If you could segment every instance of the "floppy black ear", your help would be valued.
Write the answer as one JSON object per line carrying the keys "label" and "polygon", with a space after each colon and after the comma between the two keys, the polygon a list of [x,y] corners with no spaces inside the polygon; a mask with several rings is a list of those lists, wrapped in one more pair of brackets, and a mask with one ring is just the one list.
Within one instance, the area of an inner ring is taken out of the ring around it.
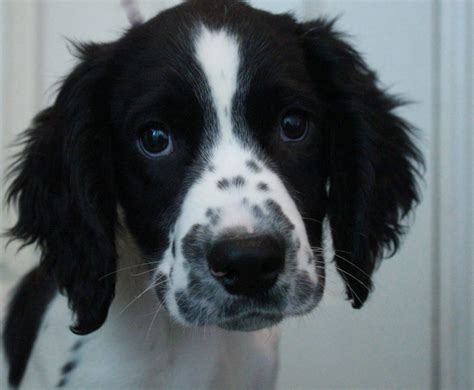
{"label": "floppy black ear", "polygon": [[10,231],[11,236],[24,241],[25,245],[37,243],[42,251],[42,265],[53,275],[60,290],[66,294],[71,308],[75,314],[75,323],[70,329],[77,334],[87,334],[99,328],[106,319],[109,306],[114,296],[115,278],[101,278],[116,269],[116,253],[114,239],[116,219],[116,206],[107,112],[103,105],[107,100],[106,68],[113,49],[111,45],[90,45],[78,46],[80,63],[65,80],[54,104],[36,117],[32,127],[22,135],[23,148],[12,166],[10,174],[13,179],[8,192],[8,202],[17,202],[19,214],[17,223]]}
{"label": "floppy black ear", "polygon": [[359,54],[333,28],[333,22],[319,20],[301,25],[300,35],[303,43],[308,67],[314,82],[314,88],[325,104],[326,118],[324,129],[328,167],[329,200],[328,213],[336,256],[335,261],[340,274],[345,281],[347,295],[354,308],[361,308],[372,287],[371,276],[380,259],[397,251],[401,236],[406,228],[402,221],[419,200],[417,185],[418,170],[423,164],[422,156],[411,138],[412,128],[393,112],[401,103],[398,99],[386,93],[378,84],[377,76],[365,63]]}

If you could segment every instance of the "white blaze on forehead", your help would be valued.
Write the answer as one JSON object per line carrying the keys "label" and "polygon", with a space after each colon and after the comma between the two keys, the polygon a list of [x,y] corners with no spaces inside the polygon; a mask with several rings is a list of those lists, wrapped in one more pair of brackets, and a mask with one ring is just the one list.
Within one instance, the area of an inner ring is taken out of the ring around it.
{"label": "white blaze on forehead", "polygon": [[203,26],[198,34],[195,45],[195,56],[205,76],[211,92],[214,106],[218,120],[219,131],[223,140],[228,140],[232,139],[232,126],[231,117],[232,101],[237,89],[237,85],[239,66],[239,46],[236,38],[223,29],[219,30],[211,30]]}

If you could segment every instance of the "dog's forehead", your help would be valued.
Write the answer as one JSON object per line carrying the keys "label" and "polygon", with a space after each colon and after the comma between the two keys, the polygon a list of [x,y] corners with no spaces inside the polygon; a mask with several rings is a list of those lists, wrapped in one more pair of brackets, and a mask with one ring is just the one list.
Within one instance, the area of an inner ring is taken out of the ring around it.
{"label": "dog's forehead", "polygon": [[[114,65],[112,88],[112,99],[117,118],[141,117],[132,111],[152,112],[157,106],[159,110],[180,110],[184,107],[195,110],[207,124],[223,125],[222,119],[233,116],[236,103],[242,119],[250,98],[256,99],[254,88],[260,88],[257,93],[259,101],[262,94],[279,100],[282,94],[272,94],[271,88],[309,84],[302,49],[298,39],[296,21],[289,15],[272,15],[241,4],[228,8],[216,5],[209,8],[202,7],[198,4],[187,3],[161,13],[144,24],[132,29],[121,41]],[[116,119],[120,124],[125,122],[121,119]],[[130,100],[137,104],[129,105]]]}
{"label": "dog's forehead", "polygon": [[240,65],[239,44],[236,37],[224,28],[216,30],[211,30],[203,25],[200,29],[196,36],[195,43],[195,57],[202,71],[210,91],[215,112],[217,116],[218,124],[224,136],[230,136],[229,132],[231,127],[230,119],[232,107],[232,102],[237,89],[239,69]]}
{"label": "dog's forehead", "polygon": [[[133,48],[136,55],[132,62],[144,69],[150,69],[158,64],[163,68],[170,67],[186,76],[193,72],[195,64],[192,57],[193,52],[196,48],[196,37],[210,38],[210,35],[203,35],[203,29],[214,32],[223,31],[240,43],[239,54],[245,67],[256,66],[264,66],[269,63],[292,62],[295,55],[292,51],[297,46],[296,31],[297,23],[290,15],[274,15],[253,8],[241,2],[224,0],[217,2],[204,1],[196,2],[188,2],[160,13],[143,25],[131,30],[128,39],[127,49]],[[231,40],[218,39],[214,41],[208,40],[210,44],[220,44],[221,49]],[[216,61],[222,61],[226,58],[220,57]],[[217,35],[223,38],[225,34]],[[282,53],[289,54],[282,57]],[[298,58],[293,60],[298,63]]]}

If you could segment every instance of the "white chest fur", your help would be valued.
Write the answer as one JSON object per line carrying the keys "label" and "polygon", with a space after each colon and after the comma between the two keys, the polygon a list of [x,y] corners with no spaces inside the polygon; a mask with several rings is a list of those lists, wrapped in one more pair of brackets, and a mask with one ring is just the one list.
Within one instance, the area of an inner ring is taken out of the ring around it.
{"label": "white chest fur", "polygon": [[68,328],[72,321],[65,297],[57,295],[46,314],[21,387],[25,389],[52,388],[60,384],[64,388],[87,389],[196,389],[223,388],[228,389],[271,388],[275,382],[277,365],[278,328],[249,333],[229,332],[214,327],[202,328],[184,328],[172,322],[163,308],[157,312],[160,306],[153,290],[146,291],[148,284],[147,274],[143,274],[143,269],[135,267],[134,253],[122,245],[120,266],[117,275],[117,294],[104,327],[91,335],[84,337],[73,335]]}

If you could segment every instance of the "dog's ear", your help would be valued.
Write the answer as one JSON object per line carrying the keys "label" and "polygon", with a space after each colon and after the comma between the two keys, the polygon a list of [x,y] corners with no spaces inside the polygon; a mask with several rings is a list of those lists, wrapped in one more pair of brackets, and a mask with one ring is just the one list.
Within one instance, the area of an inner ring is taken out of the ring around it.
{"label": "dog's ear", "polygon": [[36,117],[31,128],[23,134],[21,151],[11,168],[10,175],[12,180],[7,197],[9,202],[17,202],[19,215],[16,225],[9,232],[13,238],[22,240],[25,245],[37,243],[42,251],[42,264],[54,277],[60,291],[64,292],[75,315],[75,323],[70,329],[77,334],[87,334],[99,328],[105,320],[115,291],[115,278],[104,276],[114,272],[116,265],[115,235],[116,211],[112,157],[107,112],[104,102],[108,102],[106,72],[113,50],[113,44],[77,46],[80,62],[65,80],[53,105],[42,112]]}
{"label": "dog's ear", "polygon": [[372,287],[371,276],[380,259],[394,254],[398,249],[401,236],[405,230],[403,220],[419,200],[419,195],[416,181],[423,166],[422,156],[412,140],[412,128],[393,112],[401,103],[398,99],[386,93],[378,84],[377,76],[366,64],[359,54],[344,39],[340,33],[334,31],[332,22],[318,20],[300,25],[300,35],[304,49],[308,68],[316,91],[325,105],[325,119],[324,130],[329,192],[328,214],[336,256],[335,261],[339,272],[345,282],[347,295],[354,308],[360,308],[367,298]]}

